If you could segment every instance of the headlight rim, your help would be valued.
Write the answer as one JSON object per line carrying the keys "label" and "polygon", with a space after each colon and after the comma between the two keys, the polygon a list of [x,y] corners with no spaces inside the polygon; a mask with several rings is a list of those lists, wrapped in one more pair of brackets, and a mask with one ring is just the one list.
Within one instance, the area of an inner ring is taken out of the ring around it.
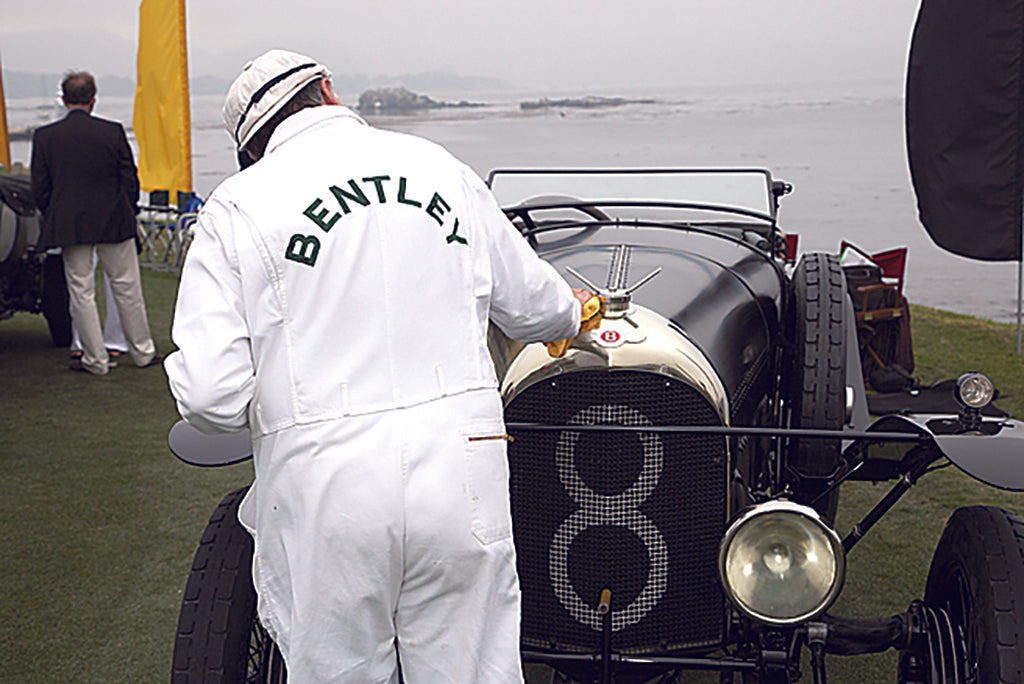
{"label": "headlight rim", "polygon": [[[761,623],[778,626],[792,625],[815,619],[825,612],[836,600],[844,585],[846,558],[841,539],[836,531],[822,520],[820,514],[813,508],[785,499],[778,499],[756,504],[743,511],[728,527],[720,545],[719,560],[719,578],[725,594],[730,603],[745,616]],[[810,520],[821,531],[828,542],[835,564],[834,578],[830,588],[813,610],[805,611],[798,615],[786,617],[776,617],[760,612],[743,601],[730,586],[727,580],[726,568],[730,544],[735,538],[740,529],[754,519],[774,513],[796,514]]]}

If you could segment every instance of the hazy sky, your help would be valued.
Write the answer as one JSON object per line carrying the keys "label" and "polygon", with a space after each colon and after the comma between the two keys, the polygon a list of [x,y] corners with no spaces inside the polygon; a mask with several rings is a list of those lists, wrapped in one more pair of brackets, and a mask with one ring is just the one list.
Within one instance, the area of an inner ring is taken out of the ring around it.
{"label": "hazy sky", "polygon": [[[211,75],[232,79],[245,61],[267,49],[279,46],[308,54],[327,64],[332,71],[378,75],[440,71],[499,78],[514,85],[529,87],[670,86],[874,78],[902,79],[919,0],[369,0],[284,0],[277,2],[245,0],[198,0],[188,3],[189,47],[192,76]],[[38,0],[9,7],[0,26],[0,56],[5,70],[58,73],[70,68],[88,69],[98,75],[134,76],[139,2],[128,0]]]}

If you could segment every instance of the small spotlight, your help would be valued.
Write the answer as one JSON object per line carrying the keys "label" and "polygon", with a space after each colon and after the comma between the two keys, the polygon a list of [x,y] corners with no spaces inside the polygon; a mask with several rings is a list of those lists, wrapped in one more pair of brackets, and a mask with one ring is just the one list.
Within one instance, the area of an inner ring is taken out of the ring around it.
{"label": "small spotlight", "polygon": [[955,389],[955,396],[958,402],[966,408],[979,410],[990,404],[994,397],[994,387],[991,381],[981,373],[970,372],[962,375],[957,379]]}

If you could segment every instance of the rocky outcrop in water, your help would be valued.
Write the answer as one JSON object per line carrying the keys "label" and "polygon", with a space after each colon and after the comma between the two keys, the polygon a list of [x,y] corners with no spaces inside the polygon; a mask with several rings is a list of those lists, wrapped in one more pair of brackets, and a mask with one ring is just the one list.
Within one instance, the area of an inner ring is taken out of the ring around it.
{"label": "rocky outcrop in water", "polygon": [[358,102],[358,110],[362,113],[397,113],[429,109],[470,107],[484,106],[480,103],[474,103],[463,100],[455,103],[435,100],[425,95],[414,93],[403,87],[389,87],[366,90],[360,96]]}
{"label": "rocky outcrop in water", "polygon": [[22,126],[24,127],[11,128],[8,133],[9,133],[9,141],[28,141],[32,140],[35,127],[29,126]]}
{"label": "rocky outcrop in water", "polygon": [[550,99],[546,97],[533,101],[526,101],[520,102],[520,108],[524,110],[558,107],[568,107],[587,108],[619,106],[629,104],[653,104],[656,100],[648,99],[631,99],[616,97],[584,96],[586,97],[574,98]]}

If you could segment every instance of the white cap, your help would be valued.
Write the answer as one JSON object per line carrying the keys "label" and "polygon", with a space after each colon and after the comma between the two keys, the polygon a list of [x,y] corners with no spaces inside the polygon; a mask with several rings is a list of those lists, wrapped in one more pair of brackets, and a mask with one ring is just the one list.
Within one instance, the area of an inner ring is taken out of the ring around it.
{"label": "white cap", "polygon": [[238,149],[242,149],[254,134],[304,86],[318,79],[332,77],[328,69],[311,58],[286,50],[270,50],[247,64],[229,89],[222,111],[225,126],[235,142]]}

